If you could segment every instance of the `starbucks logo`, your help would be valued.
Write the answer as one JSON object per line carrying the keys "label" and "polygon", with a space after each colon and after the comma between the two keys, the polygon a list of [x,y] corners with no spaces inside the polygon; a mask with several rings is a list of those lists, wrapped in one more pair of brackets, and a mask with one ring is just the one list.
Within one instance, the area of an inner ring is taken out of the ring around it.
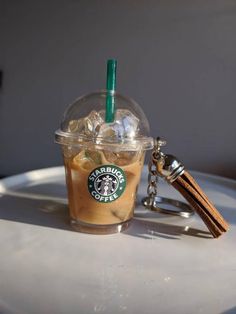
{"label": "starbucks logo", "polygon": [[124,191],[126,186],[126,179],[124,171],[120,168],[116,166],[111,165],[102,166],[97,168],[92,171],[88,177],[88,189],[92,197],[99,202],[108,203],[114,201],[120,197]]}

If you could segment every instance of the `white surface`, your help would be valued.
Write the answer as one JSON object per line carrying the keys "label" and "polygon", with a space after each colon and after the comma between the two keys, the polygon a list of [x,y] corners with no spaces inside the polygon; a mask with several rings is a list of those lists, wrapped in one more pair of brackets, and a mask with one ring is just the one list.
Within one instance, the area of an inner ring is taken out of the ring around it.
{"label": "white surface", "polygon": [[[135,314],[170,313],[228,313],[236,313],[236,253],[235,249],[236,223],[236,182],[228,179],[196,173],[192,173],[231,225],[230,231],[219,239],[212,239],[201,220],[197,216],[187,219],[151,213],[138,205],[132,225],[124,234],[99,236],[77,233],[70,230],[66,204],[66,195],[63,167],[35,171],[2,180],[0,186],[0,313],[45,314],[73,313],[86,314],[98,312],[110,314],[123,313]],[[160,195],[181,199],[176,190],[161,182]],[[139,191],[139,199],[146,194],[146,174],[144,174]]]}

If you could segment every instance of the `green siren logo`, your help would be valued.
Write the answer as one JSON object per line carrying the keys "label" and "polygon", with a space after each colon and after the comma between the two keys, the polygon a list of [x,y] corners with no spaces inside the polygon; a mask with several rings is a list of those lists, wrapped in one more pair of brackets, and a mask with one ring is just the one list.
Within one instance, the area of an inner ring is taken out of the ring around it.
{"label": "green siren logo", "polygon": [[88,189],[91,195],[95,200],[99,202],[108,203],[114,201],[120,197],[124,191],[126,186],[126,179],[124,171],[120,168],[116,166],[112,165],[105,165],[97,168],[93,170],[90,174],[88,178]]}

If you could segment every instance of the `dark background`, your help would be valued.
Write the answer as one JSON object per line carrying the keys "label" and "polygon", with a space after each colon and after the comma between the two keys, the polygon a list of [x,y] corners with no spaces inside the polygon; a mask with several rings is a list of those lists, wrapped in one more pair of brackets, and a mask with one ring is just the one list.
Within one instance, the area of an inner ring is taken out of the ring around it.
{"label": "dark background", "polygon": [[62,164],[59,147],[54,142],[54,131],[58,126],[66,105],[82,94],[105,87],[106,58],[118,58],[118,91],[135,99],[143,108],[150,122],[152,135],[164,137],[168,142],[168,151],[180,158],[188,168],[236,178],[236,121],[236,1],[223,0],[133,1],[74,0],[56,1],[7,1],[0,1],[1,24],[0,29],[0,68],[3,73],[0,97],[0,175],[9,175],[32,169],[53,166]]}

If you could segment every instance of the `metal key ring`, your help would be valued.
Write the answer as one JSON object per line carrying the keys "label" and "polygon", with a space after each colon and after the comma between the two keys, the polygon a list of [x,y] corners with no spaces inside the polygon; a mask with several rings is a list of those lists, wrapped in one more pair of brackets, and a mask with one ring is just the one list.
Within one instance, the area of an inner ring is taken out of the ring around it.
{"label": "metal key ring", "polygon": [[[142,204],[147,208],[153,211],[155,211],[161,213],[179,216],[186,218],[188,218],[194,215],[194,211],[192,207],[187,204],[180,201],[159,196],[153,196],[155,197],[149,196],[151,197],[146,197],[142,199]],[[165,204],[170,205],[175,207],[177,209],[170,209],[160,208],[159,205],[161,204]]]}

